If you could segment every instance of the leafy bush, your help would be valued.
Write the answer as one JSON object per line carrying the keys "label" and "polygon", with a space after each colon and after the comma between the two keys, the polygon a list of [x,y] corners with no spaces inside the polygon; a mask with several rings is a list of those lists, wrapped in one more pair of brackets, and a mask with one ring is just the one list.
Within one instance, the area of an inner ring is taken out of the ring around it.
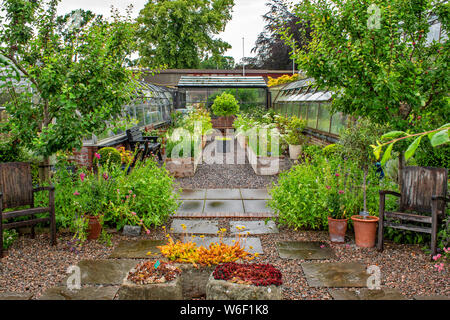
{"label": "leafy bush", "polygon": [[322,149],[322,151],[323,155],[327,158],[333,158],[338,156],[342,153],[342,149],[340,145],[338,144],[330,144]]}
{"label": "leafy bush", "polygon": [[115,148],[111,147],[106,147],[99,150],[98,153],[100,155],[100,159],[94,158],[94,161],[96,164],[97,160],[99,164],[103,166],[108,164],[111,165],[120,165],[122,162],[122,157],[120,151]]}
{"label": "leafy bush", "polygon": [[3,230],[3,249],[7,249],[17,240],[18,236],[18,234],[16,230],[14,229]]}
{"label": "leafy bush", "polygon": [[214,100],[214,102],[212,106],[212,110],[215,116],[229,116],[237,114],[239,111],[239,106],[238,102],[234,96],[225,92],[224,92]]}

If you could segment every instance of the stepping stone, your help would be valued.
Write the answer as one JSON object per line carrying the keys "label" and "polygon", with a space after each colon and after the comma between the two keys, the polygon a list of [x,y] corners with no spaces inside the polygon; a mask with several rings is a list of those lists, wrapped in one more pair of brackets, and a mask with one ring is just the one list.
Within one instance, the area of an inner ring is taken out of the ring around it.
{"label": "stepping stone", "polygon": [[267,200],[243,200],[244,204],[244,208],[246,213],[273,213],[273,211],[271,208],[267,207]]}
{"label": "stepping stone", "polygon": [[330,293],[334,300],[409,300],[403,295],[396,289],[387,288],[379,290],[370,290],[367,288],[363,288],[356,291],[345,289],[328,289]]}
{"label": "stepping stone", "polygon": [[268,189],[241,189],[241,191],[242,199],[247,200],[266,200],[271,199],[271,198],[267,190]]}
{"label": "stepping stone", "polygon": [[[334,254],[332,249],[328,246],[320,242],[289,241],[285,242],[277,242],[276,244],[280,257],[284,259],[292,259],[315,260],[323,260],[334,259],[336,258]],[[326,246],[322,248],[321,246]]]}
{"label": "stepping stone", "polygon": [[242,200],[206,200],[205,203],[205,208],[203,212],[206,214],[207,213],[244,213],[244,209],[243,205]]}
{"label": "stepping stone", "polygon": [[203,211],[204,204],[204,200],[184,200],[177,211],[177,213],[202,213]]}
{"label": "stepping stone", "polygon": [[0,293],[0,301],[3,300],[31,300],[31,299],[33,296],[34,295],[30,293],[26,293],[8,292],[2,292],[4,293]]}
{"label": "stepping stone", "polygon": [[[267,234],[278,233],[278,230],[276,226],[274,221],[270,220],[266,223],[265,221],[230,221],[231,234],[246,234],[250,231],[250,234]],[[242,231],[238,230],[237,227],[246,227]]]}
{"label": "stepping stone", "polygon": [[[139,263],[139,260],[130,260],[120,259],[118,260],[83,260],[78,263],[81,273],[81,285],[120,285],[127,274],[133,268]],[[65,286],[70,275],[64,279],[61,285]]]}
{"label": "stepping stone", "polygon": [[308,282],[309,286],[314,287],[367,287],[367,280],[370,276],[366,272],[366,267],[361,264],[353,262],[352,263],[332,262],[327,263],[302,263],[301,265]]}
{"label": "stepping stone", "polygon": [[413,300],[450,300],[450,296],[438,295],[431,295],[427,296],[423,295],[416,295],[412,297],[415,299]]}
{"label": "stepping stone", "polygon": [[181,200],[201,200],[205,199],[206,191],[206,189],[184,189],[181,194],[180,197]]}
{"label": "stepping stone", "polygon": [[[261,243],[260,239],[256,237],[250,237],[241,240],[244,245],[244,249],[248,252],[254,254],[254,253],[263,254],[264,252]],[[208,247],[212,243],[218,243],[221,239],[218,237],[207,237],[203,238],[197,237],[192,240],[194,242],[195,242],[198,248],[200,246]],[[229,237],[223,238],[223,242],[228,245],[232,245],[236,242],[232,242],[238,240],[238,237],[233,238]],[[191,240],[191,238],[183,240],[185,242],[192,241]]]}
{"label": "stepping stone", "polygon": [[47,289],[38,300],[113,300],[116,294],[120,287],[119,286],[93,287],[83,287],[79,290],[70,290],[64,286],[59,287],[55,287]]}
{"label": "stepping stone", "polygon": [[[132,241],[121,241],[108,258],[122,258],[135,259],[150,258],[158,256],[161,256],[160,251],[156,246],[161,246],[166,243],[162,240],[136,240]],[[151,256],[146,255],[149,251],[153,253]],[[156,253],[159,255],[152,255]]]}
{"label": "stepping stone", "polygon": [[[174,233],[200,234],[215,234],[219,231],[218,226],[218,221],[202,220],[188,220],[174,219],[172,223],[171,227]],[[186,227],[185,231],[182,227],[183,223]]]}
{"label": "stepping stone", "polygon": [[206,192],[206,199],[209,200],[240,200],[241,198],[241,194],[239,189],[207,189]]}

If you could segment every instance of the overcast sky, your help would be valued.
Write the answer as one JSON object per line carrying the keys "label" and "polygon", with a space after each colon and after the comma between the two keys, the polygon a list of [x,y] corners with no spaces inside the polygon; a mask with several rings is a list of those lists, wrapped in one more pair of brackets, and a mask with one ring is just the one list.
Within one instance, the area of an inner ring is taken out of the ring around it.
{"label": "overcast sky", "polygon": [[[235,5],[233,11],[233,19],[227,25],[225,32],[220,34],[220,38],[232,45],[232,48],[225,54],[235,58],[237,63],[243,56],[243,47],[242,38],[245,37],[245,56],[255,56],[249,52],[253,47],[259,33],[263,30],[264,24],[262,16],[267,10],[265,4],[266,0],[235,0]],[[120,9],[124,15],[125,9],[129,4],[133,4],[134,8],[133,14],[135,18],[148,0],[62,0],[59,6],[58,14],[64,14],[76,9],[80,8],[104,15],[106,17],[110,16],[110,9],[111,5]]]}

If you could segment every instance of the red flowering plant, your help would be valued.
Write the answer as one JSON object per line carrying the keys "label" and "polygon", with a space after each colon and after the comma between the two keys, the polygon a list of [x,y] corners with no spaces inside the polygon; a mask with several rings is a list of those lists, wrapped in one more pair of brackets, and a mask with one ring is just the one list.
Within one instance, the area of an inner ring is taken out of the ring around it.
{"label": "red flowering plant", "polygon": [[282,285],[282,273],[272,265],[268,264],[242,264],[232,262],[219,265],[214,269],[213,276],[215,280],[223,280],[241,284],[246,284],[258,286],[267,286],[274,285],[278,286]]}

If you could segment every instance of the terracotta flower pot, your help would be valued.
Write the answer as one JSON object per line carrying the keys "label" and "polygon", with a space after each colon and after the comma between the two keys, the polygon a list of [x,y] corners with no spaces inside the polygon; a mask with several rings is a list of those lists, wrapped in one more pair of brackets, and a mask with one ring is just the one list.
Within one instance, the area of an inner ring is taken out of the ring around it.
{"label": "terracotta flower pot", "polygon": [[88,216],[89,222],[88,227],[88,231],[87,240],[95,240],[99,238],[102,228],[102,227],[97,216]]}
{"label": "terracotta flower pot", "polygon": [[351,217],[354,225],[356,245],[360,247],[371,248],[375,246],[375,240],[378,223],[379,219],[378,217],[370,216],[364,217],[359,215],[355,215]]}
{"label": "terracotta flower pot", "polygon": [[345,243],[345,238],[347,227],[348,219],[336,219],[329,217],[328,218],[328,222],[330,239],[332,243]]}

